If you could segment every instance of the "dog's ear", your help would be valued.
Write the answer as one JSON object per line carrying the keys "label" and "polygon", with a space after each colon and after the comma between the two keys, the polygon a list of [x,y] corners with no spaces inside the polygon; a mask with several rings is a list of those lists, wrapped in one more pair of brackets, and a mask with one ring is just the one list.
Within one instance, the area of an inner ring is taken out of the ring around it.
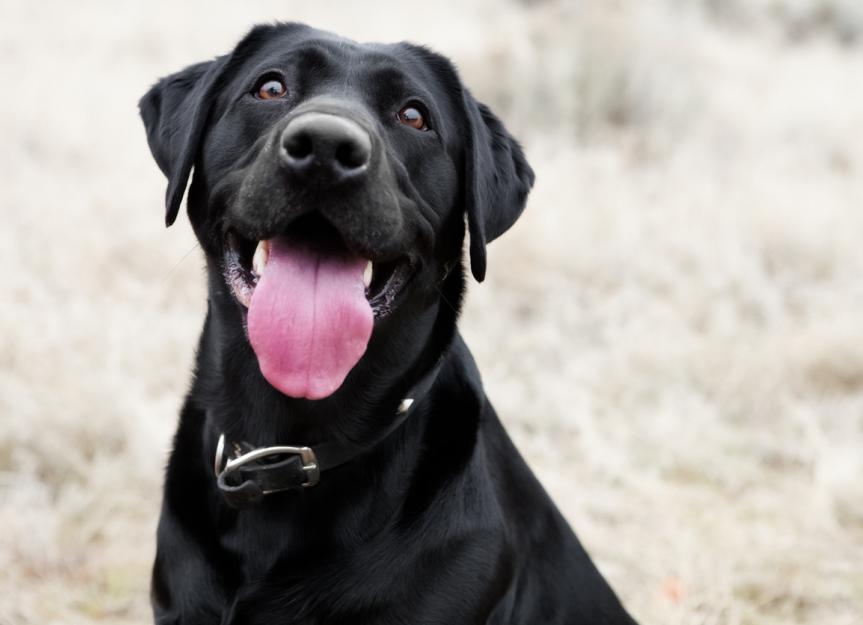
{"label": "dog's ear", "polygon": [[220,57],[214,60],[189,66],[183,70],[159,80],[140,100],[139,109],[146,130],[149,147],[156,162],[168,179],[166,198],[166,225],[170,226],[176,219],[191,171],[198,152],[209,113],[216,84],[227,61],[227,57]]}
{"label": "dog's ear", "polygon": [[477,281],[483,281],[486,273],[486,245],[509,229],[524,210],[526,199],[535,179],[534,172],[527,162],[521,147],[487,106],[476,101],[468,90],[463,89],[463,102],[469,130],[467,137],[467,152],[465,158],[465,199],[470,241],[470,257],[472,273]]}

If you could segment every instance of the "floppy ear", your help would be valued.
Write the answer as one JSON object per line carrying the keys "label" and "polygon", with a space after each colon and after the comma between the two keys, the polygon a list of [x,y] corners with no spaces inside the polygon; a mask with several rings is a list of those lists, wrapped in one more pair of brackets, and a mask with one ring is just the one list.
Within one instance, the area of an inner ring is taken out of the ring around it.
{"label": "floppy ear", "polygon": [[141,98],[139,105],[140,113],[146,129],[148,142],[151,152],[159,167],[168,179],[165,222],[168,227],[175,221],[200,144],[212,101],[216,83],[226,63],[227,57],[220,57],[214,60],[193,65],[160,80]]}
{"label": "floppy ear", "polygon": [[463,94],[464,106],[469,129],[465,162],[466,180],[465,184],[467,220],[470,237],[470,256],[472,273],[477,281],[484,281],[486,269],[486,245],[509,229],[524,210],[526,199],[535,179],[534,172],[526,160],[521,147],[487,106],[476,101],[465,88]]}

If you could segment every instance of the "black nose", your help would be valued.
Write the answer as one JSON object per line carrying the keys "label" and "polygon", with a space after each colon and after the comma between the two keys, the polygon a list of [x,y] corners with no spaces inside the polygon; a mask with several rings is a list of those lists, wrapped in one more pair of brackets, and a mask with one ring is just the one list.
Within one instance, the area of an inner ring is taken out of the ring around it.
{"label": "black nose", "polygon": [[358,124],[346,118],[327,113],[307,112],[291,120],[282,132],[280,155],[285,168],[292,175],[317,182],[331,184],[360,179],[368,168],[372,152],[370,135]]}

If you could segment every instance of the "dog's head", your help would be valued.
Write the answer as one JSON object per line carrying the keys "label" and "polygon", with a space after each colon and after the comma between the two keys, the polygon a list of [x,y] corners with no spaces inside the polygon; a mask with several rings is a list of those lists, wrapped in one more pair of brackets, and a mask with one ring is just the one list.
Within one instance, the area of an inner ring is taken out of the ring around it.
{"label": "dog's head", "polygon": [[387,340],[387,324],[404,324],[441,297],[439,286],[454,267],[459,274],[466,215],[470,236],[470,259],[473,276],[482,281],[486,268],[485,245],[508,229],[521,213],[534,176],[519,147],[497,118],[464,88],[450,62],[424,48],[406,44],[360,44],[297,23],[255,27],[230,54],[189,67],[158,82],[141,100],[140,107],[153,157],[167,177],[166,223],[174,223],[193,168],[188,204],[191,221],[217,280],[211,280],[211,300],[236,309],[237,324],[245,327],[263,376],[285,395],[318,400],[335,392],[373,343]]}

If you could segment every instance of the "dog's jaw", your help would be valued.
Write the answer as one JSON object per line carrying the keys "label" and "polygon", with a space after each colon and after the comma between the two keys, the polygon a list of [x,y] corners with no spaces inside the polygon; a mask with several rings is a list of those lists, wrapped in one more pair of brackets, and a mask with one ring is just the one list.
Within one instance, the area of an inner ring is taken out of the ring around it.
{"label": "dog's jaw", "polygon": [[223,272],[230,291],[241,307],[245,335],[255,354],[262,374],[273,387],[289,397],[318,400],[333,394],[364,355],[375,325],[395,310],[399,296],[411,278],[410,263],[403,261],[374,263],[347,248],[336,230],[318,218],[310,220],[282,234],[253,243],[229,229],[224,245]]}
{"label": "dog's jaw", "polygon": [[[249,308],[255,289],[266,268],[269,257],[270,244],[269,239],[258,241],[256,245],[230,230],[225,238],[222,263],[224,279],[234,297],[245,311]],[[410,259],[404,257],[391,261],[374,261],[366,259],[366,263],[363,269],[363,282],[366,298],[369,302],[375,320],[381,320],[387,317],[398,304],[399,297],[407,287],[416,271],[414,264]]]}

